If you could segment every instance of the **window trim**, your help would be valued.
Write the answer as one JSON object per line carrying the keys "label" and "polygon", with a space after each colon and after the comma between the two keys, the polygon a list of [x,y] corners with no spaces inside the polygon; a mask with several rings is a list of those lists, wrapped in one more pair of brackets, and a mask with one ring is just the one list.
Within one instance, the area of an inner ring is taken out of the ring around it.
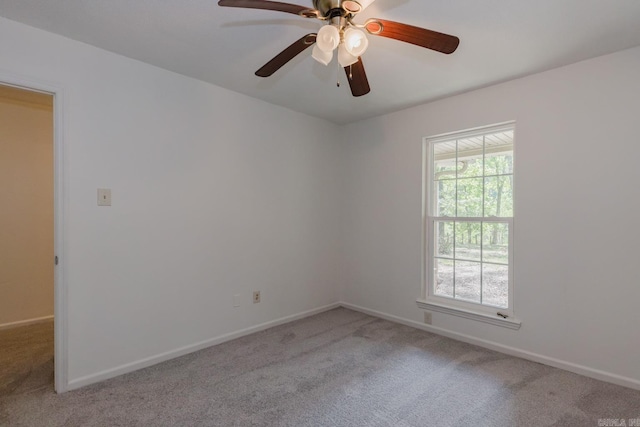
{"label": "window trim", "polygon": [[496,314],[488,314],[466,309],[466,308],[453,307],[449,305],[444,305],[422,299],[418,299],[416,302],[419,307],[424,310],[438,312],[477,321],[516,330],[520,329],[521,325],[521,321],[514,317],[502,318]]}
{"label": "window trim", "polygon": [[[422,204],[422,260],[421,277],[422,285],[421,298],[416,301],[419,307],[426,310],[439,312],[517,330],[522,323],[515,317],[514,304],[514,278],[513,255],[514,251],[513,240],[514,232],[513,225],[514,217],[480,217],[476,218],[456,217],[441,217],[431,216],[433,200],[433,187],[435,183],[431,175],[433,148],[434,144],[455,139],[463,139],[508,130],[515,132],[515,120],[494,125],[481,127],[465,131],[448,133],[432,137],[423,137]],[[478,303],[461,301],[450,298],[434,295],[433,290],[431,273],[434,265],[434,248],[430,241],[433,231],[434,223],[439,220],[452,221],[502,222],[509,223],[509,306],[507,310]]]}

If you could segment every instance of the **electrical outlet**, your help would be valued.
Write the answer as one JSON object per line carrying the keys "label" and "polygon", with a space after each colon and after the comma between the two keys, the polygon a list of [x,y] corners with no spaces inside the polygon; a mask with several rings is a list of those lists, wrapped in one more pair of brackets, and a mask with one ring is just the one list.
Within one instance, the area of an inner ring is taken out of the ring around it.
{"label": "electrical outlet", "polygon": [[261,299],[261,296],[260,291],[254,291],[253,294],[253,304],[260,303]]}
{"label": "electrical outlet", "polygon": [[432,324],[432,313],[430,312],[425,312],[424,315],[424,323],[430,325]]}

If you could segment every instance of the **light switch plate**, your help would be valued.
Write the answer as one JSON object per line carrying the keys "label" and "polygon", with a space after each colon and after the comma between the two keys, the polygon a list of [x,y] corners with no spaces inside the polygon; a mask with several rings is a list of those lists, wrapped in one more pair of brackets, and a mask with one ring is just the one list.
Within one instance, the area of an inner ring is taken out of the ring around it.
{"label": "light switch plate", "polygon": [[98,206],[111,206],[111,189],[98,189],[97,192],[97,202]]}

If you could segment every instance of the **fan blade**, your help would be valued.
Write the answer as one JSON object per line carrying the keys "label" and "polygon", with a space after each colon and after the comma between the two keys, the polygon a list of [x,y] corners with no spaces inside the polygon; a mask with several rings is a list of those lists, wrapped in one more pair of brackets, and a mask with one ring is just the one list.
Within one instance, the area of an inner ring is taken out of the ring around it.
{"label": "fan blade", "polygon": [[358,58],[358,62],[350,66],[344,67],[350,86],[352,94],[355,97],[363,96],[370,92],[370,88],[363,64],[361,58]]}
{"label": "fan blade", "polygon": [[371,19],[364,25],[369,33],[402,41],[447,54],[453,53],[457,48],[460,41],[458,37],[453,36],[409,25],[380,19]]}
{"label": "fan blade", "polygon": [[311,33],[301,38],[292,44],[276,56],[256,72],[255,74],[260,77],[269,77],[277,71],[283,66],[316,42],[316,38],[317,34]]}
{"label": "fan blade", "polygon": [[293,4],[264,0],[220,0],[218,3],[219,6],[261,9],[278,11],[295,14],[297,15],[304,11],[307,11],[311,8]]}

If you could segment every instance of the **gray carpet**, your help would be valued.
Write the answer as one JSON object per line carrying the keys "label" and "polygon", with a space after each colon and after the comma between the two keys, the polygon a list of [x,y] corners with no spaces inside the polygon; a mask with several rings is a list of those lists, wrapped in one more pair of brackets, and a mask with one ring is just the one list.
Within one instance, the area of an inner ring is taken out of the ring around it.
{"label": "gray carpet", "polygon": [[539,364],[508,356],[345,309],[337,309],[319,315],[277,327],[76,391],[57,396],[49,388],[0,396],[0,425],[7,426],[490,426],[598,426],[598,419],[640,419],[640,392],[591,379]]}

